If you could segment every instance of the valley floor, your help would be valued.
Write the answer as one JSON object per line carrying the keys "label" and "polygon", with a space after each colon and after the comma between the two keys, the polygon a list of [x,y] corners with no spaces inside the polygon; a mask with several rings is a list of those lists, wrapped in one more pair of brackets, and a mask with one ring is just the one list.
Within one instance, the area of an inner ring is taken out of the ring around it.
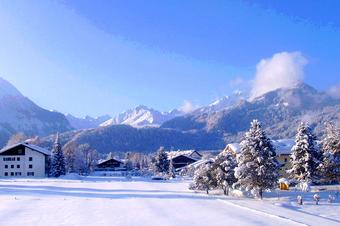
{"label": "valley floor", "polygon": [[263,201],[244,198],[228,197],[214,195],[208,196],[204,194],[188,191],[188,181],[183,180],[163,181],[154,181],[138,178],[131,180],[120,178],[87,177],[83,178],[66,180],[40,179],[14,179],[0,180],[0,225],[13,226],[23,225],[28,226],[86,226],[90,225],[103,226],[111,225],[120,226],[146,226],[150,225],[163,226],[188,225],[192,226],[237,225],[340,225],[340,202],[330,204],[326,202],[327,192],[321,193],[322,201],[318,207],[311,200],[312,192],[306,199],[305,205],[299,207],[295,203],[296,193],[292,192],[280,193],[280,201],[272,192],[273,198],[268,194]]}

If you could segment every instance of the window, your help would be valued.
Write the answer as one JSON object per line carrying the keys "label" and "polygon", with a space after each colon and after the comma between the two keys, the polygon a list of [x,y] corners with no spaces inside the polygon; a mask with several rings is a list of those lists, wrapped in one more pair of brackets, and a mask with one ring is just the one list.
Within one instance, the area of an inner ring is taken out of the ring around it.
{"label": "window", "polygon": [[14,165],[11,165],[12,170],[14,167]]}
{"label": "window", "polygon": [[20,157],[17,157],[17,161],[20,161]]}
{"label": "window", "polygon": [[31,170],[33,167],[33,165],[30,164],[29,167]]}
{"label": "window", "polygon": [[285,157],[284,162],[287,163],[288,161],[287,157],[286,159]]}
{"label": "window", "polygon": [[27,172],[27,176],[34,176],[34,172]]}
{"label": "window", "polygon": [[18,170],[20,167],[20,165],[17,165]]}
{"label": "window", "polygon": [[11,176],[14,176],[14,172],[11,172]]}
{"label": "window", "polygon": [[15,172],[15,176],[21,176],[21,172]]}
{"label": "window", "polygon": [[13,157],[12,156],[11,161],[15,161],[15,159],[17,158]]}
{"label": "window", "polygon": [[8,172],[5,172],[4,175],[7,176],[8,176]]}
{"label": "window", "polygon": [[8,165],[5,165],[6,170],[8,167]]}
{"label": "window", "polygon": [[29,157],[29,161],[33,161],[33,157]]}

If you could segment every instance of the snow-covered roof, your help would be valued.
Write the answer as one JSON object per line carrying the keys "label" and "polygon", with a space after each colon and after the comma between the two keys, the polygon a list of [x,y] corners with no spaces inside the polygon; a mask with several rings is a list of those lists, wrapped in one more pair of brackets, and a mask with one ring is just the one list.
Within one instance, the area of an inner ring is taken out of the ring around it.
{"label": "snow-covered roof", "polygon": [[[292,139],[282,139],[278,140],[272,140],[272,143],[276,150],[276,154],[280,155],[285,154],[290,154],[295,141]],[[239,153],[241,150],[240,144],[238,143],[231,143],[229,144],[228,144],[225,150],[231,150],[236,153]]]}
{"label": "snow-covered roof", "polygon": [[215,160],[212,158],[208,158],[210,159],[206,159],[198,160],[198,161],[191,164],[185,167],[194,167],[195,169],[199,167],[204,164],[213,163]]}
{"label": "snow-covered roof", "polygon": [[193,159],[198,160],[193,156],[192,156],[195,152],[199,155],[200,155],[197,151],[193,150],[180,150],[176,151],[172,151],[166,152],[168,156],[169,159],[172,159],[179,156],[184,156],[189,157]]}
{"label": "snow-covered roof", "polygon": [[226,149],[228,149],[234,152],[235,153],[239,153],[241,148],[240,149],[240,144],[238,143],[231,143],[227,145]]}
{"label": "snow-covered roof", "polygon": [[36,151],[45,155],[51,155],[51,152],[48,150],[44,148],[31,144],[25,143],[26,142],[22,142],[11,146],[3,148],[4,149],[0,150],[0,154],[5,152],[16,147],[21,146],[21,145],[30,149],[34,151]]}
{"label": "snow-covered roof", "polygon": [[109,161],[113,160],[121,163],[122,164],[125,162],[118,160],[114,158],[109,158],[111,159],[104,159],[98,160],[98,165],[99,165],[108,161]]}

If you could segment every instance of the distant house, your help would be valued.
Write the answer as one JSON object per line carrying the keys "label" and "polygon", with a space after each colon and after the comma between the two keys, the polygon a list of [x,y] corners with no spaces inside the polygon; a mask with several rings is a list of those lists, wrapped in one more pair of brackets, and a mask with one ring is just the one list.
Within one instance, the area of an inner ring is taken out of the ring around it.
{"label": "distant house", "polygon": [[121,161],[117,160],[113,158],[109,158],[111,159],[102,160],[96,165],[95,170],[97,172],[114,171],[126,171],[126,169],[125,164]]}
{"label": "distant house", "polygon": [[40,147],[26,143],[19,143],[12,146],[0,150],[0,177],[44,177],[48,176],[48,161],[51,154],[50,151]]}
{"label": "distant house", "polygon": [[202,158],[202,155],[198,152],[194,150],[186,150],[184,151],[173,151],[167,152],[168,158],[170,160],[172,160],[173,165],[175,169],[183,168],[184,167],[196,162]]}
{"label": "distant house", "polygon": [[[294,140],[292,139],[282,139],[280,140],[272,140],[272,143],[275,148],[278,162],[279,162],[281,167],[280,169],[280,173],[282,177],[286,177],[288,176],[286,172],[286,170],[290,168],[291,167],[290,158],[291,150],[294,145]],[[238,143],[230,143],[232,144],[228,144],[224,150],[224,152],[230,152],[236,155],[240,153],[241,149],[240,144]]]}

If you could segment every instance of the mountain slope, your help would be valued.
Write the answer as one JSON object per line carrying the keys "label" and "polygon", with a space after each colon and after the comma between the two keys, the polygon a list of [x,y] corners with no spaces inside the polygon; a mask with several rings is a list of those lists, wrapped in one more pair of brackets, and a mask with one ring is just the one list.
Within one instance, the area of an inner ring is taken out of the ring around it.
{"label": "mountain slope", "polygon": [[165,122],[162,126],[162,128],[169,128],[183,130],[204,129],[208,131],[221,131],[228,133],[235,134],[239,132],[244,131],[249,127],[249,123],[255,118],[260,120],[265,127],[299,116],[301,118],[309,111],[319,111],[328,106],[334,106],[340,103],[340,101],[332,98],[324,93],[319,92],[313,88],[305,84],[301,83],[295,87],[289,89],[285,88],[279,89],[265,94],[250,102],[244,100],[240,102],[235,106],[219,112],[205,113],[199,115],[193,114],[175,118],[172,120]]}
{"label": "mountain slope", "polygon": [[23,133],[27,135],[38,135],[42,136],[58,132],[62,132],[73,129],[63,114],[49,111],[38,106],[33,102],[24,96],[12,85],[4,79],[0,78],[0,146],[3,146],[7,141],[10,136],[16,133]]}
{"label": "mountain slope", "polygon": [[160,112],[151,108],[146,107],[146,106],[141,105],[137,107],[124,112],[113,118],[108,120],[100,125],[106,127],[107,126],[124,124],[125,125],[129,125],[135,127],[143,127],[147,126],[152,127],[156,127],[160,126],[164,122],[181,115],[183,114],[182,112],[175,110],[174,110],[170,112]]}
{"label": "mountain slope", "polygon": [[[79,131],[75,133],[70,133],[62,134],[65,143],[72,141],[79,144],[84,143],[88,143],[100,152],[119,151],[136,151],[151,152],[156,150],[159,146],[163,146],[167,148],[182,149],[215,150],[224,148],[225,143],[240,141],[245,131],[249,129],[250,122],[254,119],[260,120],[269,137],[276,139],[291,138],[295,136],[297,126],[301,120],[308,121],[315,130],[316,134],[320,137],[322,136],[325,122],[332,122],[340,126],[340,101],[332,98],[325,94],[317,91],[313,88],[305,84],[299,84],[298,86],[288,89],[279,89],[265,94],[250,102],[245,100],[242,100],[232,107],[228,107],[223,110],[214,112],[210,111],[204,112],[200,114],[196,112],[186,115],[180,116],[166,122],[159,128],[136,128],[126,125],[113,125],[100,128]],[[52,137],[43,139],[44,145],[53,141]]]}
{"label": "mountain slope", "polygon": [[106,115],[94,118],[89,116],[87,116],[83,118],[79,118],[74,116],[70,114],[66,114],[68,115],[65,115],[67,119],[73,128],[78,129],[83,129],[94,128],[98,127],[103,123],[110,119],[111,117],[108,115]]}

